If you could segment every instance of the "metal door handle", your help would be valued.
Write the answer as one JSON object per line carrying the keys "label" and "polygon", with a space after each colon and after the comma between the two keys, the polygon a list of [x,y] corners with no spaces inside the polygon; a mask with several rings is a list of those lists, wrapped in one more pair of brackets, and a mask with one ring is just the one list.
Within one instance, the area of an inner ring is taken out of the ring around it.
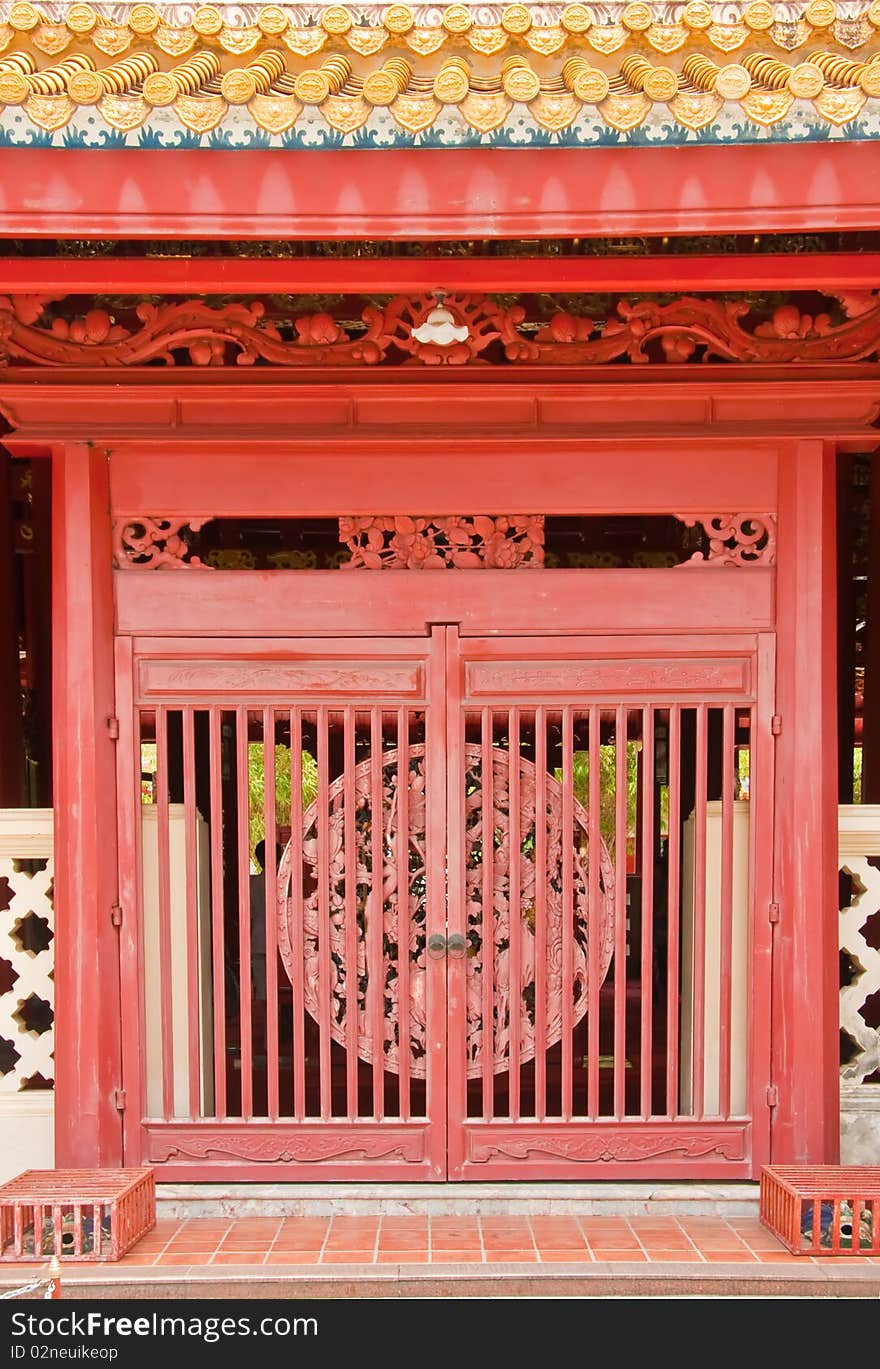
{"label": "metal door handle", "polygon": [[434,933],[429,936],[427,940],[427,952],[430,958],[435,959],[440,959],[445,956],[447,947],[446,937],[441,933]]}
{"label": "metal door handle", "polygon": [[467,942],[465,936],[461,934],[453,934],[447,938],[447,953],[449,957],[457,959],[465,957],[467,949]]}

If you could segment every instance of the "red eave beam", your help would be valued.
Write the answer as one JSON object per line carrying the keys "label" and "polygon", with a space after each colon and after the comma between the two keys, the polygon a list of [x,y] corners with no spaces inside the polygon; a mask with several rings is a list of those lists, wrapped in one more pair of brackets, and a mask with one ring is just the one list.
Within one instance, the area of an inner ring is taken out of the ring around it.
{"label": "red eave beam", "polygon": [[159,293],[257,295],[265,293],[405,293],[436,290],[523,294],[528,292],[631,293],[749,290],[871,290],[880,288],[880,253],[803,254],[617,257],[401,258],[324,258],[272,259],[160,257],[140,258],[0,258],[0,294],[74,295]]}

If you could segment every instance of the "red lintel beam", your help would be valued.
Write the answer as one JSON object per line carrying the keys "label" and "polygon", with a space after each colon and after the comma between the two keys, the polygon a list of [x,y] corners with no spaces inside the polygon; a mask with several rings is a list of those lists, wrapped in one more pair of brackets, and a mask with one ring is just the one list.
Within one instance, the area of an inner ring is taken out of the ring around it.
{"label": "red lintel beam", "polygon": [[324,258],[272,259],[160,257],[140,258],[0,258],[0,294],[36,293],[53,295],[132,294],[260,295],[266,293],[404,293],[433,290],[514,293],[565,291],[590,293],[785,290],[870,290],[880,288],[880,253],[801,254],[611,257]]}

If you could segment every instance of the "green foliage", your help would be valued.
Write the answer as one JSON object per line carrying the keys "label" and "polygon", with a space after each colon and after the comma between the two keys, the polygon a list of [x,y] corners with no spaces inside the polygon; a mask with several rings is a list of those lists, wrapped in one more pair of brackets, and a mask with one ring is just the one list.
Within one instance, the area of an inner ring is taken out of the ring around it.
{"label": "green foliage", "polygon": [[[602,744],[599,748],[600,833],[610,855],[614,855],[616,827],[616,746]],[[626,814],[626,832],[628,841],[636,835],[638,779],[640,743],[628,742],[626,749],[626,785],[627,791]],[[589,813],[590,799],[589,788],[590,760],[588,751],[574,751],[573,756],[573,788],[575,800]],[[561,784],[563,776],[562,768],[556,768],[555,777]]]}
{"label": "green foliage", "polygon": [[[256,845],[265,837],[265,820],[264,807],[265,795],[264,752],[263,743],[249,743],[248,752],[249,784],[249,849],[253,860]],[[275,748],[275,782],[276,828],[289,827],[291,818],[291,755],[289,747],[278,743]],[[308,751],[302,751],[302,804],[305,809],[317,796],[317,767],[315,759]]]}

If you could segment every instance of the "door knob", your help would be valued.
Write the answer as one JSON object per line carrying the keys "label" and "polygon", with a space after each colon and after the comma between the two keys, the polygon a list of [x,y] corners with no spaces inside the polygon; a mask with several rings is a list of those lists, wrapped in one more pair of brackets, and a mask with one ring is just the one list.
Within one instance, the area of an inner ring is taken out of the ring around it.
{"label": "door knob", "polygon": [[467,949],[467,942],[465,936],[461,934],[453,934],[447,938],[447,953],[450,958],[460,959],[465,956]]}
{"label": "door knob", "polygon": [[445,936],[441,933],[434,933],[429,936],[427,940],[427,952],[430,958],[435,959],[440,959],[444,957],[447,945]]}

